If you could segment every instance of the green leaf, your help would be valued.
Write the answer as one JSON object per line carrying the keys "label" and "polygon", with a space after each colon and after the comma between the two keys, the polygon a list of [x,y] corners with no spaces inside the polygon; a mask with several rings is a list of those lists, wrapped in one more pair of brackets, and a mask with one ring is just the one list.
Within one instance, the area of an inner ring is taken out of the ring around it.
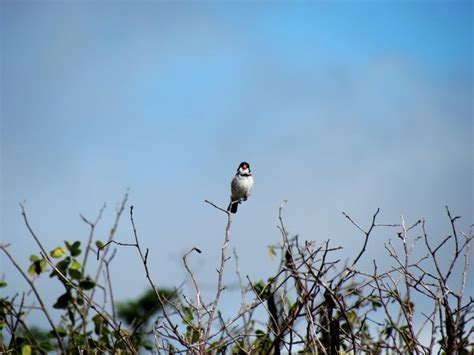
{"label": "green leaf", "polygon": [[76,241],[72,244],[71,244],[67,241],[65,241],[65,244],[67,248],[71,255],[72,256],[76,256],[80,255],[81,251],[80,246],[81,242],[80,241]]}
{"label": "green leaf", "polygon": [[355,287],[352,287],[347,290],[348,295],[355,295],[359,296],[361,294],[361,290],[359,288]]}
{"label": "green leaf", "polygon": [[68,272],[71,277],[76,280],[80,280],[82,278],[81,265],[77,260],[73,259],[72,265],[69,268]]}
{"label": "green leaf", "polygon": [[189,318],[192,322],[193,318],[193,315],[192,308],[187,306],[184,306],[183,304],[182,308],[186,316],[186,318]]}
{"label": "green leaf", "polygon": [[47,270],[47,265],[46,260],[42,259],[40,259],[32,263],[28,269],[28,273],[32,276],[39,275],[43,272]]}
{"label": "green leaf", "polygon": [[187,326],[186,338],[192,343],[196,343],[199,339],[199,334],[198,330],[191,326]]}
{"label": "green leaf", "polygon": [[47,269],[47,264],[46,260],[43,259],[39,261],[40,268],[40,272],[45,272]]}
{"label": "green leaf", "polygon": [[80,270],[81,266],[81,265],[77,260],[73,259],[73,262],[71,266],[70,265],[70,269],[76,270]]}
{"label": "green leaf", "polygon": [[62,247],[57,247],[50,252],[50,256],[53,258],[59,258],[65,254],[66,252],[66,250]]}
{"label": "green leaf", "polygon": [[357,316],[356,312],[352,311],[348,311],[350,312],[346,312],[346,316],[348,320],[351,324],[352,325],[354,324],[357,318]]}
{"label": "green leaf", "polygon": [[[63,274],[65,274],[71,262],[71,257],[67,256],[64,260],[62,260],[56,264],[56,268]],[[50,276],[51,277],[55,276],[57,273],[54,269]]]}
{"label": "green leaf", "polygon": [[0,280],[0,288],[3,288],[7,286],[7,282],[2,280],[1,282]]}
{"label": "green leaf", "polygon": [[68,304],[72,299],[72,297],[69,291],[68,291],[62,295],[58,298],[56,302],[53,306],[53,308],[58,309],[63,309],[67,308]]}
{"label": "green leaf", "polygon": [[21,347],[21,355],[31,355],[32,351],[30,345],[29,345],[26,344]]}
{"label": "green leaf", "polygon": [[65,272],[69,266],[72,260],[69,256],[67,257],[61,261],[57,263],[56,267],[62,272]]}
{"label": "green leaf", "polygon": [[[57,332],[60,337],[64,337],[68,335],[69,334],[67,330],[61,327],[59,327],[58,329],[57,327]],[[57,337],[56,336],[56,333],[54,331],[50,331],[48,334],[48,337],[53,338]]]}
{"label": "green leaf", "polygon": [[142,345],[146,350],[151,351],[153,350],[153,344],[149,341],[144,341],[142,344]]}
{"label": "green leaf", "polygon": [[68,271],[69,275],[72,279],[79,280],[82,278],[82,272],[79,270],[74,269],[70,268]]}
{"label": "green leaf", "polygon": [[75,250],[71,251],[71,256],[75,257],[81,254],[81,249],[73,249]]}
{"label": "green leaf", "polygon": [[39,348],[44,351],[47,352],[52,352],[56,349],[55,348],[52,344],[47,341],[43,341],[39,344]]}
{"label": "green leaf", "polygon": [[72,246],[72,250],[71,248],[70,252],[72,256],[77,256],[81,254],[81,251],[80,246],[81,242],[80,241],[76,241]]}
{"label": "green leaf", "polygon": [[100,335],[102,332],[104,324],[104,321],[102,317],[98,314],[97,314],[92,318],[94,325],[94,330],[97,335]]}
{"label": "green leaf", "polygon": [[262,280],[256,281],[253,285],[254,292],[261,298],[264,299],[268,298],[270,294],[270,291],[268,285]]}
{"label": "green leaf", "polygon": [[73,311],[72,312],[72,307],[67,307],[67,313],[72,326],[74,327],[75,323],[75,315]]}
{"label": "green leaf", "polygon": [[372,306],[374,310],[378,308],[383,306],[383,304],[381,302],[377,301],[372,301]]}
{"label": "green leaf", "polygon": [[85,290],[89,290],[95,287],[95,282],[89,277],[88,277],[84,280],[80,281],[79,286],[81,288]]}
{"label": "green leaf", "polygon": [[[219,354],[225,354],[226,352],[227,345],[222,341],[214,341],[214,342],[210,344],[208,348],[206,349],[206,353]],[[245,346],[241,340],[237,342],[239,343],[239,345],[235,345],[231,348],[230,353],[233,354],[237,354],[239,355],[244,353],[241,349]]]}
{"label": "green leaf", "polygon": [[35,263],[33,263],[29,266],[28,270],[28,274],[32,276],[35,276],[36,274],[36,270]]}
{"label": "green leaf", "polygon": [[77,295],[76,300],[76,301],[78,305],[83,305],[84,303],[84,302],[83,298],[79,295]]}
{"label": "green leaf", "polygon": [[276,253],[274,247],[269,245],[268,248],[268,255],[270,259],[273,259],[276,255]]}
{"label": "green leaf", "polygon": [[102,248],[104,245],[104,243],[102,241],[98,240],[95,242],[96,247],[98,248]]}
{"label": "green leaf", "polygon": [[36,255],[32,254],[33,255],[30,255],[29,259],[32,263],[33,262],[40,260],[40,258]]}

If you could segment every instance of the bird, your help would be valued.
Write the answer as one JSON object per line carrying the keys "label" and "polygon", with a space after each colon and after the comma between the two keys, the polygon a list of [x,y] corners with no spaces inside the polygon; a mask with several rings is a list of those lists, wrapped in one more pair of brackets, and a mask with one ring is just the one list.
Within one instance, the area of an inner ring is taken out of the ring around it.
{"label": "bird", "polygon": [[249,163],[244,161],[239,164],[237,171],[231,182],[231,193],[230,202],[227,211],[235,214],[241,201],[246,201],[250,195],[254,182]]}

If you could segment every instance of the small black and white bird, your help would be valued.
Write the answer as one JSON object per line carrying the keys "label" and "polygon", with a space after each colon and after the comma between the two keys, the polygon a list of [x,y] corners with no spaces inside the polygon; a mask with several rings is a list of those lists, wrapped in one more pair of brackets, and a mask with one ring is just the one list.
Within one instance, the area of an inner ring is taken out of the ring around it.
{"label": "small black and white bird", "polygon": [[236,213],[239,205],[243,199],[245,202],[250,195],[253,185],[253,177],[251,173],[250,166],[247,162],[241,162],[233,179],[231,183],[231,192],[230,203],[227,210],[232,213]]}

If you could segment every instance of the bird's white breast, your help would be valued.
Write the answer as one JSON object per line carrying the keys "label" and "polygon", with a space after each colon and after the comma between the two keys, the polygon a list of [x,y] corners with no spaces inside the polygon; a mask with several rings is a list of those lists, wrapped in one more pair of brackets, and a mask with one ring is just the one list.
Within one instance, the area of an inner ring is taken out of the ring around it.
{"label": "bird's white breast", "polygon": [[232,194],[234,198],[246,198],[249,196],[253,186],[253,176],[244,176],[236,175],[233,180],[232,185]]}

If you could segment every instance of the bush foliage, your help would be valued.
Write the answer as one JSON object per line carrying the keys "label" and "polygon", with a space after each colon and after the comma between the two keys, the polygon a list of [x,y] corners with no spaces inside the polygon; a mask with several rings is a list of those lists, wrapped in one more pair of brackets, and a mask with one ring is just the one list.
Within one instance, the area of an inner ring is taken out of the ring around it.
{"label": "bush foliage", "polygon": [[[30,256],[28,269],[23,270],[5,244],[0,245],[2,251],[28,285],[28,291],[21,294],[2,296],[0,300],[0,351],[25,354],[55,352],[69,353],[110,352],[138,353],[143,350],[167,353],[293,353],[299,352],[319,354],[367,353],[474,354],[473,313],[473,298],[468,293],[470,250],[472,243],[472,228],[466,234],[457,230],[456,222],[459,218],[446,211],[451,234],[436,241],[426,235],[425,221],[421,220],[409,225],[402,219],[399,224],[377,224],[378,209],[366,229],[348,215],[344,215],[362,237],[361,249],[354,251],[352,259],[342,263],[340,259],[341,247],[331,245],[329,241],[318,243],[290,236],[284,225],[281,207],[279,213],[280,243],[268,247],[269,256],[281,259],[274,275],[266,280],[243,279],[240,274],[237,253],[230,257],[227,252],[233,216],[211,202],[205,201],[224,215],[227,220],[217,272],[217,287],[211,300],[204,300],[200,286],[187,262],[190,256],[201,251],[194,247],[182,257],[194,294],[190,299],[181,293],[181,286],[173,289],[157,288],[148,270],[148,249],[142,249],[130,206],[130,221],[133,228],[133,243],[124,243],[115,240],[116,229],[128,202],[125,195],[106,241],[96,239],[94,231],[101,218],[104,207],[93,222],[83,217],[91,232],[87,241],[68,241],[47,251],[29,223],[25,210],[21,205],[25,225],[38,248],[38,252]],[[114,256],[123,247],[136,248],[149,288],[135,300],[115,302],[110,273]],[[380,261],[374,260],[371,272],[363,271],[358,267],[374,229],[385,228],[392,230],[394,238],[386,243],[384,253],[379,257],[391,259],[391,267],[380,271]],[[234,259],[241,288],[241,304],[238,313],[224,319],[219,307],[221,299],[227,294],[222,278],[230,259]],[[35,284],[38,278],[46,278],[63,286],[53,305],[47,305]],[[44,315],[49,327],[42,329],[29,324],[28,313],[39,309]],[[10,274],[0,282],[0,288],[5,288]],[[59,320],[52,316],[52,309],[60,313]]]}

